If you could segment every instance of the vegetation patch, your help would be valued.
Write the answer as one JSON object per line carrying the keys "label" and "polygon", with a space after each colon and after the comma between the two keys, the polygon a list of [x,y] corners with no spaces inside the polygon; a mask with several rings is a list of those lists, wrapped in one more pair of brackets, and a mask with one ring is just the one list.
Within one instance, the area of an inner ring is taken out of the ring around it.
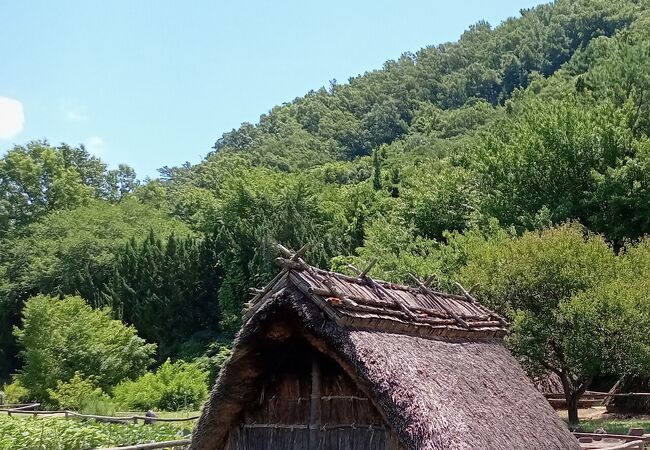
{"label": "vegetation patch", "polygon": [[164,425],[154,425],[112,424],[54,418],[24,419],[4,416],[0,416],[0,450],[26,449],[53,450],[79,450],[154,442],[178,439],[183,436],[184,431],[176,428]]}

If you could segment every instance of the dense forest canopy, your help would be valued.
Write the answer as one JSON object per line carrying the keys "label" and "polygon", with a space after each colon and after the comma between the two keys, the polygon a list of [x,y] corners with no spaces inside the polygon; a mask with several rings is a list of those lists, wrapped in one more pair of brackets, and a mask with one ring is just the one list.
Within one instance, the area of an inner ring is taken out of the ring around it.
{"label": "dense forest canopy", "polygon": [[[197,360],[213,376],[239,323],[249,288],[263,284],[276,273],[274,243],[297,248],[309,242],[308,261],[314,265],[346,271],[349,263],[361,265],[378,260],[373,276],[403,282],[435,274],[441,288],[454,291],[456,282],[479,284],[476,295],[514,322],[509,345],[532,374],[551,370],[562,378],[567,393],[578,397],[595,379],[642,371],[649,364],[650,335],[628,329],[630,321],[648,324],[650,307],[639,292],[648,292],[650,209],[650,5],[645,0],[560,0],[527,10],[495,27],[483,21],[472,26],[455,42],[428,47],[387,62],[382,68],[314,91],[263,114],[257,124],[246,123],[220,137],[200,164],[161,168],[158,180],[139,180],[127,164],[113,170],[82,147],[33,142],[7,150],[0,163],[0,379],[31,381],[30,348],[24,344],[34,309],[45,298],[82,298],[93,308],[133,327],[141,338],[156,346],[157,365],[169,359]],[[60,369],[69,383],[79,367]],[[594,330],[600,330],[599,346],[589,347]],[[105,373],[81,373],[97,380],[108,379]],[[42,386],[30,393],[41,398],[49,396]]]}

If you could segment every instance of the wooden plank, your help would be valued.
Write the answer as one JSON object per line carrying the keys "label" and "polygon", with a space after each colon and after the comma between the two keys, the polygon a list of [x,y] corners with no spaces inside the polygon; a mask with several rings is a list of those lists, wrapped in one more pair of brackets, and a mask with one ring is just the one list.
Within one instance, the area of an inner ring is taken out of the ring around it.
{"label": "wooden plank", "polygon": [[588,450],[596,450],[600,449],[607,450],[622,450],[626,449],[630,450],[632,449],[641,450],[645,450],[645,442],[638,440],[633,441],[620,444],[616,444],[610,445],[613,443],[599,441],[595,441],[587,443],[581,443],[581,448]]}
{"label": "wooden plank", "polygon": [[312,356],[311,369],[311,395],[310,399],[309,438],[309,442],[310,448],[317,448],[319,440],[319,431],[321,423],[321,375],[319,362],[315,354]]}
{"label": "wooden plank", "polygon": [[263,290],[263,291],[255,297],[251,302],[255,302],[251,306],[243,315],[242,319],[244,323],[258,310],[259,310],[268,298],[267,298],[270,293],[272,293],[272,288],[278,286],[282,286],[282,282],[285,282],[288,277],[288,270],[282,270]]}
{"label": "wooden plank", "polygon": [[595,433],[573,432],[574,436],[578,438],[583,437],[589,437],[593,439],[603,439],[607,438],[616,439],[627,441],[640,440],[650,444],[650,435],[638,436],[623,435],[604,433],[603,434]]}
{"label": "wooden plank", "polygon": [[143,420],[150,420],[153,422],[173,422],[192,421],[197,420],[201,417],[197,415],[198,416],[193,416],[185,418],[161,418],[141,416],[133,416],[134,419]]}
{"label": "wooden plank", "polygon": [[99,448],[95,450],[150,450],[170,448],[177,447],[183,447],[187,446],[191,444],[191,439],[184,439],[182,440],[178,440],[162,442],[154,443],[140,444],[129,446],[116,447],[106,448]]}

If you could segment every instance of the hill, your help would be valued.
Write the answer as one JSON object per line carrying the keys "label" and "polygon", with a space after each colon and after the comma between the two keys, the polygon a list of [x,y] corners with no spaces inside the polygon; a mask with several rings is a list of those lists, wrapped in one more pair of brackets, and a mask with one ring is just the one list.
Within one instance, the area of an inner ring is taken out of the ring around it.
{"label": "hill", "polygon": [[[534,302],[519,304],[514,298],[553,298],[554,315],[565,302],[585,300],[588,291],[608,299],[615,285],[596,283],[588,272],[598,273],[599,280],[614,283],[617,273],[633,282],[644,277],[647,262],[643,238],[650,230],[650,9],[645,1],[560,0],[525,11],[495,27],[482,21],[470,27],[457,42],[428,47],[387,62],[382,68],[305,94],[220,137],[201,164],[161,168],[161,179],[138,181],[128,165],[113,171],[83,149],[35,142],[13,148],[0,160],[0,349],[0,379],[22,367],[11,328],[19,324],[24,301],[38,293],[63,297],[80,294],[94,307],[109,306],[115,317],[135,326],[141,337],[158,345],[157,362],[169,357],[218,362],[237,328],[249,288],[263,284],[276,274],[274,242],[295,248],[310,243],[310,263],[339,270],[377,260],[373,276],[404,282],[435,273],[441,289],[455,289],[455,282],[481,280],[483,300],[512,319],[539,309]],[[554,272],[543,255],[565,258],[553,245],[574,250],[572,261],[587,261],[574,272]],[[575,375],[591,379],[609,373],[622,373],[628,367],[598,354],[598,364]],[[495,277],[508,271],[495,262],[540,273],[540,279]],[[477,260],[496,270],[492,274],[478,270]],[[630,265],[627,254],[635,254],[641,264]],[[587,268],[593,254],[602,262]],[[528,259],[532,252],[541,255],[539,262]],[[508,247],[519,256],[499,253]],[[518,355],[531,359],[523,347]]]}

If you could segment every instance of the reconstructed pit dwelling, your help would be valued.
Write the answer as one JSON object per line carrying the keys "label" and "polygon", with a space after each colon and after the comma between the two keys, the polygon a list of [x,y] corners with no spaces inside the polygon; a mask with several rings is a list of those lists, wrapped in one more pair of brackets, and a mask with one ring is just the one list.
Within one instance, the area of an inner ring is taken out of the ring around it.
{"label": "reconstructed pit dwelling", "polygon": [[194,431],[190,450],[330,450],[465,449],[469,450],[580,449],[579,444],[502,343],[506,323],[501,317],[477,303],[469,293],[459,296],[434,291],[423,282],[416,288],[373,280],[362,272],[356,278],[307,266],[300,256],[283,249],[286,257],[277,259],[283,271],[253,299],[234,345],[232,356],[225,364]]}

